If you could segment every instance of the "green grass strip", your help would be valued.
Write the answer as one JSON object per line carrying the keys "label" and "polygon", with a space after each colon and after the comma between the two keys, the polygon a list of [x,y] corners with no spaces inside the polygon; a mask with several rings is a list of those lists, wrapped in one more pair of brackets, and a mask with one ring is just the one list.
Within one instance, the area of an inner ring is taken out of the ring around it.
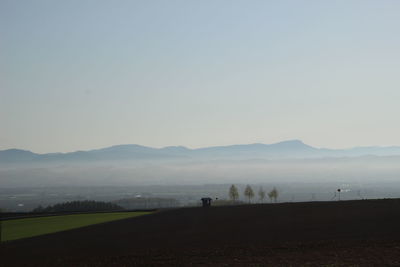
{"label": "green grass strip", "polygon": [[102,213],[82,214],[70,215],[54,216],[33,218],[29,218],[8,220],[2,222],[2,228],[1,241],[7,241],[30,237],[51,233],[68,230],[72,229],[100,223],[134,217],[148,214],[151,212],[119,212],[115,213]]}

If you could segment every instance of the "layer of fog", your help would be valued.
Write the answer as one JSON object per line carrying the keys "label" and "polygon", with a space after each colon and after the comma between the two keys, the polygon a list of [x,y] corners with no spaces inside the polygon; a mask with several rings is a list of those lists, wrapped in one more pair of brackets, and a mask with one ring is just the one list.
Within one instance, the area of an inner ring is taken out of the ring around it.
{"label": "layer of fog", "polygon": [[339,158],[270,161],[264,160],[230,161],[175,162],[171,161],[165,162],[161,161],[149,162],[111,162],[76,164],[56,164],[6,165],[0,166],[0,187],[18,187],[69,186],[124,186],[147,185],[191,185],[237,183],[263,183],[286,182],[319,183],[328,182],[357,184],[361,186],[368,183],[398,182],[400,177],[400,157],[362,157],[358,158]]}
{"label": "layer of fog", "polygon": [[242,191],[247,183],[253,187],[256,195],[252,202],[259,202],[257,192],[261,186],[267,192],[275,186],[279,191],[279,202],[314,201],[339,200],[337,189],[342,189],[340,196],[341,200],[400,197],[400,157],[372,157],[282,160],[190,161],[122,161],[87,163],[74,163],[18,164],[0,165],[0,208],[11,211],[28,211],[40,205],[44,206],[67,201],[88,199],[92,200],[109,201],[139,196],[152,198],[156,197],[176,199],[180,206],[200,205],[200,197],[207,196],[220,199],[228,199],[228,189],[231,184],[237,184],[241,199],[246,201]]}
{"label": "layer of fog", "polygon": [[189,185],[243,183],[264,183],[285,182],[308,183],[322,183],[326,182],[339,184],[346,183],[356,184],[361,187],[366,184],[380,184],[386,182],[395,182],[400,181],[400,157],[361,157],[359,158],[338,158],[270,161],[264,160],[230,161],[166,161],[138,162],[131,161],[76,164],[71,163],[65,164],[56,163],[52,164],[8,165],[0,165],[0,187],[31,187],[66,186],[132,186],[155,185]]}

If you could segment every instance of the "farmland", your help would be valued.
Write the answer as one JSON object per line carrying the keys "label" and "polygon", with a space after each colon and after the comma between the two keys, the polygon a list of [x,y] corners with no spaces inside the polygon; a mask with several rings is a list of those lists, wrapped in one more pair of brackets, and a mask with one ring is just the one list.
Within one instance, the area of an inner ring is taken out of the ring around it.
{"label": "farmland", "polygon": [[229,206],[205,208],[184,208],[161,211],[153,214],[84,227],[57,233],[3,243],[0,256],[5,266],[61,266],[202,266],[206,265],[217,266],[373,266],[400,266],[400,232],[397,228],[400,224],[400,199],[267,204]]}
{"label": "farmland", "polygon": [[117,220],[149,214],[147,212],[113,212],[109,213],[100,213],[84,214],[66,215],[17,219],[7,220],[2,222],[2,241],[7,241],[30,237],[63,231],[95,224],[97,224]]}

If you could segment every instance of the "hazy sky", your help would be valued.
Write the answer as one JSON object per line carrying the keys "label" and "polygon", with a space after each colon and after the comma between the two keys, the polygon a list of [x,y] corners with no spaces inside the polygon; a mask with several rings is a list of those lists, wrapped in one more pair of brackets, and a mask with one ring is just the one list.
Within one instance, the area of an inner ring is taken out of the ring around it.
{"label": "hazy sky", "polygon": [[158,147],[176,145],[194,147],[240,143],[271,143],[287,139],[300,139],[313,146],[336,148],[364,145],[400,145],[400,1],[364,0],[323,1],[209,0],[109,1],[94,0],[42,1],[0,0],[0,149],[21,148],[41,152],[70,151],[103,147],[117,144],[134,143]]}

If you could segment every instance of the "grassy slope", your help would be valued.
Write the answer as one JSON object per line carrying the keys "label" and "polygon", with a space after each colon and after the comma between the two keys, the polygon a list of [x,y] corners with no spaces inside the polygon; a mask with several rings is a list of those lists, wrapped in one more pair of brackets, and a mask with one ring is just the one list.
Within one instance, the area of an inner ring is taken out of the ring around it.
{"label": "grassy slope", "polygon": [[117,213],[103,213],[85,214],[71,215],[57,216],[33,218],[18,219],[3,221],[2,224],[2,241],[6,241],[30,237],[45,234],[57,232],[81,227],[105,222],[144,215],[150,212],[119,212]]}

